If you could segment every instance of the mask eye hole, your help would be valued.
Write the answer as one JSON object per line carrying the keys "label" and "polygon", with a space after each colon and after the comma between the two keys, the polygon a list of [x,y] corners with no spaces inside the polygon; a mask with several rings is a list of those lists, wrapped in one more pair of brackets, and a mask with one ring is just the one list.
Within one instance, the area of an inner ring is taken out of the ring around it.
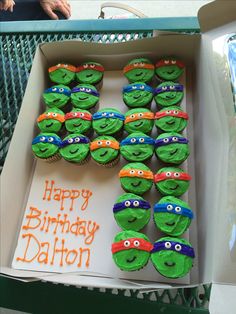
{"label": "mask eye hole", "polygon": [[49,137],[48,140],[49,142],[53,142],[54,138],[53,140],[53,137]]}
{"label": "mask eye hole", "polygon": [[135,174],[135,170],[130,170],[130,174],[133,175]]}
{"label": "mask eye hole", "polygon": [[166,91],[167,89],[166,85],[165,87],[164,85],[162,88],[163,91]]}
{"label": "mask eye hole", "polygon": [[57,114],[56,113],[52,113],[53,118],[54,117],[57,117]]}
{"label": "mask eye hole", "polygon": [[53,93],[55,91],[57,91],[57,88],[52,88]]}
{"label": "mask eye hole", "polygon": [[75,142],[80,142],[80,138],[78,137],[76,137],[75,140]]}
{"label": "mask eye hole", "polygon": [[139,247],[140,243],[138,240],[135,240],[134,242],[134,246],[137,247]]}
{"label": "mask eye hole", "polygon": [[110,141],[106,141],[106,145],[110,146],[111,142]]}
{"label": "mask eye hole", "polygon": [[41,138],[40,136],[40,141],[44,142],[46,138],[43,136]]}
{"label": "mask eye hole", "polygon": [[179,177],[180,175],[180,173],[176,173],[178,172],[174,173],[175,178],[176,177]]}
{"label": "mask eye hole", "polygon": [[139,113],[138,116],[141,117],[143,116],[143,113]]}
{"label": "mask eye hole", "polygon": [[171,243],[169,242],[165,242],[165,248],[169,249],[170,247],[171,249]]}
{"label": "mask eye hole", "polygon": [[68,143],[73,143],[73,139],[71,137],[69,140],[68,138]]}
{"label": "mask eye hole", "polygon": [[139,176],[143,175],[143,171],[139,170],[141,171],[138,171],[138,175],[141,175]]}
{"label": "mask eye hole", "polygon": [[171,112],[172,111],[168,110],[167,109],[166,114],[170,114]]}
{"label": "mask eye hole", "polygon": [[102,141],[98,141],[97,143],[98,145],[102,145]]}
{"label": "mask eye hole", "polygon": [[175,86],[170,86],[170,90],[175,90]]}
{"label": "mask eye hole", "polygon": [[169,139],[168,138],[164,138],[163,141],[164,143],[168,143],[169,141]]}
{"label": "mask eye hole", "polygon": [[80,91],[84,92],[85,90],[86,89],[82,87],[81,86]]}
{"label": "mask eye hole", "polygon": [[129,118],[134,119],[135,117],[135,115],[133,114],[129,116],[131,117]]}
{"label": "mask eye hole", "polygon": [[171,172],[167,172],[166,175],[168,177],[172,176],[171,175]]}
{"label": "mask eye hole", "polygon": [[129,247],[130,245],[130,241],[126,240],[124,243],[124,245],[125,247]]}
{"label": "mask eye hole", "polygon": [[135,143],[136,141],[136,139],[135,138],[131,138],[130,142],[131,140],[131,143]]}
{"label": "mask eye hole", "polygon": [[171,211],[173,208],[173,206],[169,204],[168,206],[167,204],[167,210]]}
{"label": "mask eye hole", "polygon": [[178,138],[176,137],[172,137],[172,141],[177,142],[178,140]]}
{"label": "mask eye hole", "polygon": [[144,138],[140,138],[139,141],[141,143],[142,143],[146,140]]}
{"label": "mask eye hole", "polygon": [[86,89],[86,92],[91,92],[91,89]]}
{"label": "mask eye hole", "polygon": [[181,207],[177,206],[176,208],[175,206],[175,211],[177,212],[181,212]]}
{"label": "mask eye hole", "polygon": [[130,207],[131,203],[130,201],[125,201],[125,205],[126,207]]}
{"label": "mask eye hole", "polygon": [[139,206],[139,201],[134,201],[133,204],[136,208],[137,207]]}
{"label": "mask eye hole", "polygon": [[84,117],[84,113],[80,113],[80,117]]}
{"label": "mask eye hole", "polygon": [[180,244],[176,244],[175,247],[176,252],[177,251],[181,251],[182,247]]}
{"label": "mask eye hole", "polygon": [[174,114],[176,114],[177,116],[178,112],[177,110],[176,110],[174,110]]}
{"label": "mask eye hole", "polygon": [[64,91],[64,88],[59,88],[59,91],[62,92]]}

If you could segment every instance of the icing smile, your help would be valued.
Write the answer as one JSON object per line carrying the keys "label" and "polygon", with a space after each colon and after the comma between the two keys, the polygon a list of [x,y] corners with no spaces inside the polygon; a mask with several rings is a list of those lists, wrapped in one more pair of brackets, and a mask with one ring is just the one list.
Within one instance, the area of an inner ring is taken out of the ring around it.
{"label": "icing smile", "polygon": [[43,148],[45,149],[41,149],[39,150],[43,153],[47,151],[49,149],[47,148]]}
{"label": "icing smile", "polygon": [[65,72],[63,76],[62,74],[62,78],[65,78],[67,75]]}
{"label": "icing smile", "polygon": [[136,76],[140,76],[144,73],[142,72],[139,73],[134,75]]}
{"label": "icing smile", "polygon": [[179,187],[178,183],[175,188],[168,188],[171,190],[175,190]]}
{"label": "icing smile", "polygon": [[74,151],[70,151],[72,150],[68,151],[72,154],[74,154],[78,152],[79,150],[79,148]]}
{"label": "icing smile", "polygon": [[135,218],[128,220],[129,223],[132,223],[136,221],[137,219],[137,217],[133,217]]}
{"label": "icing smile", "polygon": [[92,72],[91,74],[87,74],[86,77],[88,78],[93,76]]}
{"label": "icing smile", "polygon": [[139,123],[134,126],[136,127],[140,127],[143,123],[143,121],[139,122]]}
{"label": "icing smile", "polygon": [[81,123],[77,124],[73,124],[73,127],[79,127],[83,124]]}
{"label": "icing smile", "polygon": [[52,121],[51,123],[46,125],[46,127],[50,127],[54,124],[53,123]]}
{"label": "icing smile", "polygon": [[174,262],[165,262],[165,264],[164,262],[165,266],[170,267],[172,267],[176,265],[176,263]]}
{"label": "icing smile", "polygon": [[136,156],[136,157],[141,155],[143,153],[141,152],[135,152],[131,154],[135,156]]}
{"label": "icing smile", "polygon": [[176,122],[174,121],[168,122],[167,120],[166,124],[171,125],[172,125]]}
{"label": "icing smile", "polygon": [[175,222],[170,223],[166,222],[165,224],[168,226],[174,226],[175,224]]}
{"label": "icing smile", "polygon": [[89,98],[87,97],[79,97],[79,100],[84,101],[82,100],[87,100]]}
{"label": "icing smile", "polygon": [[134,257],[130,259],[126,259],[127,264],[128,263],[131,263],[135,261],[136,260],[136,256],[134,256]]}
{"label": "icing smile", "polygon": [[109,124],[104,124],[99,127],[102,129],[103,129],[107,127],[108,125]]}
{"label": "icing smile", "polygon": [[100,154],[100,157],[104,157],[108,152],[109,151],[106,151],[102,154]]}
{"label": "icing smile", "polygon": [[173,150],[175,151],[170,152],[171,157],[172,156],[178,152],[178,149]]}
{"label": "icing smile", "polygon": [[168,74],[172,74],[176,71],[174,70],[170,71],[167,71]]}
{"label": "icing smile", "polygon": [[142,95],[141,94],[137,96],[133,96],[134,99],[139,99]]}
{"label": "icing smile", "polygon": [[139,182],[135,184],[136,183],[132,183],[130,184],[134,187],[136,187],[140,186],[141,182],[140,180]]}

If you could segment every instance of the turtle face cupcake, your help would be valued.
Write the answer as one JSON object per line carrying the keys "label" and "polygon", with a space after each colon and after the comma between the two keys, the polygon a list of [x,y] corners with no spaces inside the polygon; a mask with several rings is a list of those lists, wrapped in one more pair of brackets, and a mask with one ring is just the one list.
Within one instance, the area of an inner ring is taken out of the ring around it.
{"label": "turtle face cupcake", "polygon": [[83,109],[89,109],[93,107],[98,103],[99,99],[99,93],[96,88],[92,85],[88,84],[80,84],[78,85],[72,89],[71,94],[71,101],[74,106],[75,107]]}
{"label": "turtle face cupcake", "polygon": [[184,70],[184,65],[181,61],[177,60],[174,58],[165,58],[158,61],[155,66],[155,72],[159,79],[166,80],[174,81],[178,79],[182,74]]}
{"label": "turtle face cupcake", "polygon": [[144,194],[146,192],[151,189],[153,182],[153,174],[151,170],[145,165],[142,163],[129,163],[122,168],[119,173],[120,180],[122,188],[126,191],[140,195]]}
{"label": "turtle face cupcake", "polygon": [[91,127],[92,123],[92,116],[90,112],[85,110],[79,109],[73,109],[73,110],[65,115],[65,126],[67,131],[73,133],[84,133],[88,131]]}
{"label": "turtle face cupcake", "polygon": [[154,99],[157,105],[159,105],[163,107],[166,107],[178,104],[182,101],[184,94],[184,88],[182,84],[172,82],[168,81],[169,82],[164,82],[157,86],[157,87],[154,91]]}
{"label": "turtle face cupcake", "polygon": [[157,188],[160,192],[161,194],[166,195],[176,196],[180,196],[186,192],[188,190],[191,178],[191,176],[183,171],[183,170],[179,168],[169,167],[165,167],[160,169],[154,177],[154,181]]}
{"label": "turtle face cupcake", "polygon": [[64,107],[70,99],[71,92],[70,88],[64,85],[55,85],[45,90],[43,94],[43,98],[46,105],[50,108],[56,108],[54,107],[60,108]]}
{"label": "turtle face cupcake", "polygon": [[153,94],[154,92],[153,88],[146,84],[141,82],[137,82],[124,86],[123,91],[123,100],[127,106],[135,108],[138,107],[143,107],[150,104],[153,98]]}
{"label": "turtle face cupcake", "polygon": [[183,277],[188,274],[191,269],[193,265],[193,260],[195,256],[194,249],[188,241],[184,239],[175,238],[171,237],[164,237],[155,242],[153,248],[151,252],[151,260],[154,266],[159,273],[164,276],[168,278],[179,278]]}
{"label": "turtle face cupcake", "polygon": [[73,81],[75,78],[76,67],[72,66],[74,65],[66,64],[58,64],[54,66],[53,66],[48,69],[49,75],[51,81],[60,84],[64,84],[66,85]]}
{"label": "turtle face cupcake", "polygon": [[141,132],[147,134],[151,132],[153,127],[154,121],[154,114],[149,110],[145,108],[135,108],[137,109],[132,109],[128,111],[125,115],[124,128],[128,133],[139,132]]}
{"label": "turtle face cupcake", "polygon": [[145,134],[140,132],[136,132],[131,134],[121,141],[120,146],[121,155],[127,160],[130,161],[144,161],[152,157],[154,150],[154,143],[155,141],[150,137]]}
{"label": "turtle face cupcake", "polygon": [[189,227],[193,218],[193,213],[191,209],[187,203],[179,199],[172,196],[166,196],[161,199],[154,207],[154,220],[157,227],[163,232],[171,236],[181,236]]}
{"label": "turtle face cupcake", "polygon": [[168,132],[181,132],[186,128],[188,120],[188,114],[180,109],[179,107],[173,106],[174,107],[170,107],[160,110],[162,111],[157,112],[155,116],[155,123],[156,127],[157,127],[163,131]]}
{"label": "turtle face cupcake", "polygon": [[115,236],[114,241],[112,245],[112,249],[113,259],[115,263],[121,270],[126,271],[133,271],[142,269],[148,262],[150,257],[150,252],[153,246],[147,236],[141,233],[133,231],[124,231],[119,233]]}
{"label": "turtle face cupcake", "polygon": [[181,134],[172,132],[173,133],[163,133],[157,137],[156,141],[155,142],[155,152],[158,158],[164,162],[169,163],[175,164],[179,164],[186,160],[190,153],[188,142],[188,140],[184,137]]}
{"label": "turtle face cupcake", "polygon": [[78,66],[76,70],[76,78],[78,82],[86,84],[91,84],[93,85],[98,83],[101,81],[102,81],[104,73],[104,68],[101,64],[94,62],[85,62]]}
{"label": "turtle face cupcake", "polygon": [[139,58],[131,60],[125,67],[124,66],[123,72],[129,82],[133,83],[138,82],[142,82],[146,83],[151,81],[154,75],[154,66],[151,62],[151,61],[145,58]]}
{"label": "turtle face cupcake", "polygon": [[150,220],[150,208],[151,208],[150,204],[141,197],[137,195],[130,193],[125,193],[119,197],[113,207],[113,211],[115,219],[118,225],[124,230],[129,230],[138,231],[142,229]]}
{"label": "turtle face cupcake", "polygon": [[41,132],[50,132],[55,133],[59,132],[62,126],[65,119],[64,118],[64,113],[60,110],[56,108],[53,108],[48,110],[42,114],[37,118],[37,124]]}
{"label": "turtle face cupcake", "polygon": [[92,125],[97,134],[102,135],[110,135],[114,134],[118,132],[122,129],[124,121],[124,116],[119,110],[112,108],[105,108],[100,110],[93,114],[93,120]]}
{"label": "turtle face cupcake", "polygon": [[81,165],[85,163],[89,160],[89,145],[90,141],[89,140],[86,136],[76,133],[78,134],[71,134],[64,138],[61,144],[60,153],[62,157],[66,160],[70,162],[76,163]]}
{"label": "turtle face cupcake", "polygon": [[90,147],[91,155],[92,157],[98,164],[110,167],[116,164],[119,160],[119,142],[114,138],[110,136],[101,136],[96,138],[91,142]]}
{"label": "turtle face cupcake", "polygon": [[52,162],[60,159],[59,150],[59,149],[61,145],[61,140],[59,136],[54,133],[41,133],[33,139],[32,144],[32,150],[35,156],[40,159],[44,160],[48,162]]}

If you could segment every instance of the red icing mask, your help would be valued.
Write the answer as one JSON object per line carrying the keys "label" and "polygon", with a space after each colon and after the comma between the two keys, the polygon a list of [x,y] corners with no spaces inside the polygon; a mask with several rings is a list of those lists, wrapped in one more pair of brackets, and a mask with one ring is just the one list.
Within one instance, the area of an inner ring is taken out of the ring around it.
{"label": "red icing mask", "polygon": [[70,112],[65,115],[65,120],[73,119],[78,118],[85,120],[90,120],[88,121],[92,120],[92,115],[88,113],[78,112]]}
{"label": "red icing mask", "polygon": [[178,180],[189,181],[191,180],[191,176],[188,174],[184,172],[172,172],[168,171],[170,172],[163,172],[154,176],[154,181],[155,183],[166,180],[171,179]]}
{"label": "red icing mask", "polygon": [[179,110],[164,110],[166,111],[158,112],[155,114],[155,119],[159,119],[166,116],[171,116],[181,118],[188,120],[188,118],[189,118],[187,113],[185,112],[183,112]]}
{"label": "red icing mask", "polygon": [[160,61],[156,63],[156,68],[158,68],[164,66],[171,66],[175,65],[179,67],[180,68],[184,68],[185,66],[181,61],[177,60],[165,59],[167,60],[160,60]]}
{"label": "red icing mask", "polygon": [[151,243],[141,238],[130,238],[125,240],[113,243],[112,245],[112,249],[111,249],[113,254],[117,252],[125,250],[134,249],[141,250],[149,252],[152,250],[153,246]]}

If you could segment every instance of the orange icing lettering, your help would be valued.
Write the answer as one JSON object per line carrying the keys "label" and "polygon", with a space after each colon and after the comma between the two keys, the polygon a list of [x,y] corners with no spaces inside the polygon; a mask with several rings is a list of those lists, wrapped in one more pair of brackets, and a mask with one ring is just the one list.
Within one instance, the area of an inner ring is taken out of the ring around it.
{"label": "orange icing lettering", "polygon": [[85,210],[86,209],[88,205],[88,201],[91,196],[92,196],[92,192],[88,190],[84,190],[83,188],[82,192],[82,196],[85,200],[81,208],[81,210]]}
{"label": "orange icing lettering", "polygon": [[54,265],[54,260],[56,252],[57,253],[61,253],[60,264],[60,266],[63,266],[63,261],[64,253],[65,253],[69,250],[65,248],[64,247],[65,241],[63,238],[61,241],[62,245],[61,248],[56,248],[57,242],[58,242],[58,238],[56,236],[54,243],[53,254],[51,262],[51,265]]}
{"label": "orange icing lettering", "polygon": [[[34,235],[29,233],[30,234],[23,234],[22,237],[24,239],[28,237],[28,242],[27,240],[26,248],[24,253],[23,258],[17,257],[17,261],[20,261],[30,263],[35,259],[40,251],[40,243]],[[34,256],[30,258],[29,256],[27,259],[27,254],[29,247],[29,246],[31,242],[31,238],[34,243],[33,247],[37,247],[34,245],[38,245],[37,252]]]}
{"label": "orange icing lettering", "polygon": [[79,262],[77,265],[77,267],[78,267],[80,268],[82,264],[82,256],[84,252],[87,252],[87,258],[85,266],[88,267],[89,267],[90,259],[90,249],[88,248],[82,249],[84,248],[79,248],[80,253],[80,257]]}
{"label": "orange icing lettering", "polygon": [[[36,208],[32,207],[30,207],[30,214],[28,215],[26,215],[26,219],[28,220],[27,224],[22,227],[22,229],[28,230],[29,229],[37,229],[38,227],[41,223],[41,218],[40,220],[39,215],[40,217],[42,212]],[[37,223],[34,225],[30,225],[31,221],[32,220]],[[36,212],[35,214],[33,213]]]}
{"label": "orange icing lettering", "polygon": [[[78,255],[78,252],[75,250],[71,250],[69,251],[68,252],[66,256],[65,261],[68,265],[74,264],[75,261]],[[69,260],[69,256],[71,255],[75,255],[74,256],[72,260]]]}
{"label": "orange icing lettering", "polygon": [[[45,188],[43,199],[44,200],[48,199],[46,200],[50,201],[51,200],[51,196],[54,184],[55,184],[55,181],[53,180],[51,180],[51,186],[49,189],[48,185],[49,181],[47,180],[45,180],[46,187]],[[48,197],[46,199],[46,196],[49,191]]]}
{"label": "orange icing lettering", "polygon": [[[89,221],[87,227],[88,236],[86,237],[84,242],[89,245],[93,242],[95,233],[99,228],[100,226],[95,222],[92,223],[92,221]],[[92,229],[90,231],[90,225],[93,225]]]}
{"label": "orange icing lettering", "polygon": [[[37,260],[40,264],[41,263],[47,264],[48,262],[48,258],[50,245],[49,242],[42,242],[41,245],[42,249],[45,246],[47,246],[46,252],[41,252],[38,256]],[[42,256],[42,260],[41,258]]]}
{"label": "orange icing lettering", "polygon": [[78,190],[71,190],[71,200],[70,211],[72,211],[73,210],[74,202],[75,199],[79,198],[80,194],[80,191]]}

